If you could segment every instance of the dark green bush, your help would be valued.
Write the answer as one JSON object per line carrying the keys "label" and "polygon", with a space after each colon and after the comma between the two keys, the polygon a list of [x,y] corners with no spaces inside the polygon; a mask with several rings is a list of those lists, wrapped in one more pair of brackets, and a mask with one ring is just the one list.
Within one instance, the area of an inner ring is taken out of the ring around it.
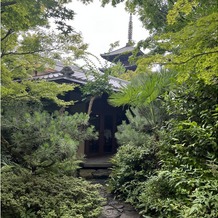
{"label": "dark green bush", "polygon": [[[156,135],[152,133],[151,127],[148,123],[146,118],[142,116],[140,110],[134,109],[133,108],[133,112],[128,111],[127,116],[130,122],[129,124],[124,123],[118,127],[118,132],[116,135],[118,141],[121,145],[119,148],[117,153],[112,160],[113,165],[112,172],[110,176],[109,186],[112,192],[121,197],[134,204],[137,202],[137,198],[141,190],[136,188],[144,181],[150,177],[158,167],[158,160],[156,155],[157,151],[157,146],[158,142],[156,138]],[[149,129],[150,134],[146,134],[146,131]]]}
{"label": "dark green bush", "polygon": [[112,190],[130,202],[142,212],[140,212],[144,217],[173,218],[177,217],[186,218],[214,218],[218,217],[218,156],[217,135],[218,119],[217,91],[218,87],[215,77],[213,83],[207,84],[200,80],[193,77],[184,84],[180,85],[169,92],[162,96],[163,102],[162,106],[167,111],[169,120],[165,121],[164,126],[160,126],[158,133],[154,128],[145,128],[147,123],[143,114],[139,118],[136,113],[135,117],[131,118],[130,123],[121,126],[117,135],[121,146],[113,160],[114,165],[111,176],[110,183]]}
{"label": "dark green bush", "polygon": [[102,198],[99,196],[98,185],[93,185],[88,182],[81,179],[64,176],[59,176],[50,174],[36,175],[29,174],[25,172],[17,175],[13,172],[2,172],[2,191],[1,195],[2,217],[7,218],[19,218],[23,217],[40,218],[81,218],[91,218],[98,217],[101,211]]}
{"label": "dark green bush", "polygon": [[30,169],[34,173],[45,170],[48,171],[59,171],[59,173],[65,171],[73,172],[78,168],[77,151],[79,143],[83,141],[95,138],[94,127],[89,125],[89,115],[82,113],[76,113],[72,116],[66,112],[62,114],[58,113],[57,111],[52,114],[35,107],[33,112],[31,107],[23,103],[19,105],[18,110],[17,110],[10,105],[8,105],[7,110],[4,108],[2,119],[2,150],[4,159],[8,159],[25,168]]}
{"label": "dark green bush", "polygon": [[112,160],[113,165],[112,172],[110,176],[110,183],[111,191],[122,197],[129,199],[133,197],[132,192],[138,184],[143,181],[151,175],[152,169],[156,169],[156,164],[154,151],[149,151],[144,145],[136,147],[130,144],[129,145],[121,146],[118,151],[116,155]]}
{"label": "dark green bush", "polygon": [[2,119],[2,173],[1,177],[2,181],[2,193],[1,197],[2,205],[2,217],[7,218],[70,218],[89,218],[98,217],[101,210],[101,198],[98,192],[98,187],[87,182],[81,179],[75,178],[78,167],[80,161],[77,157],[77,150],[80,142],[88,139],[95,138],[94,127],[89,125],[89,116],[86,114],[78,114],[70,115],[67,113],[60,113],[56,112],[50,114],[39,107],[34,107],[29,103],[22,102],[18,104],[19,107],[15,108],[13,104],[3,108]]}

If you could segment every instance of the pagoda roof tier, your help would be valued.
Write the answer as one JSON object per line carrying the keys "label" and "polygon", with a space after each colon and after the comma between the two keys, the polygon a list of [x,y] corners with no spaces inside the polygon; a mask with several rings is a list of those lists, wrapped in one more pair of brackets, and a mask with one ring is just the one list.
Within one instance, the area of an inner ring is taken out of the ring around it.
{"label": "pagoda roof tier", "polygon": [[119,57],[119,56],[123,55],[121,56],[126,55],[124,56],[128,55],[128,56],[132,54],[132,52],[134,49],[134,47],[132,46],[125,46],[125,47],[118,49],[108,53],[101,54],[101,57],[108,61],[113,62],[118,62],[120,58]]}
{"label": "pagoda roof tier", "polygon": [[[119,62],[119,61],[125,65],[130,65],[126,63],[128,63],[128,59],[132,54],[135,49],[135,47],[131,46],[130,46],[127,44],[126,46],[121,48],[108,53],[101,54],[101,57],[110,62],[115,63]],[[143,52],[139,51],[137,55],[137,56],[142,55],[143,55]]]}

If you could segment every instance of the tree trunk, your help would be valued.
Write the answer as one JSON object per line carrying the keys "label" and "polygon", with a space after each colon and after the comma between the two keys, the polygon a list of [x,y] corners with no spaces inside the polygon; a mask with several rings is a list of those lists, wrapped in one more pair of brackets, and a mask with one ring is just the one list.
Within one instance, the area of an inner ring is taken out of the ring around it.
{"label": "tree trunk", "polygon": [[91,112],[93,104],[93,103],[96,98],[96,96],[92,96],[89,103],[88,110],[88,115],[90,115],[92,111]]}

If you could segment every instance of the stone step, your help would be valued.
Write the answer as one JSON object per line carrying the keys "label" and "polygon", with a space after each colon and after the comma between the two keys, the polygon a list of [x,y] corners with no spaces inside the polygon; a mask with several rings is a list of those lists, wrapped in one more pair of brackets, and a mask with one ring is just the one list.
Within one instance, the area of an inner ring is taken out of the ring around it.
{"label": "stone step", "polygon": [[98,169],[94,168],[96,169],[90,168],[80,168],[78,172],[78,176],[86,179],[107,179],[109,176],[111,172],[111,170],[107,168],[103,169]]}

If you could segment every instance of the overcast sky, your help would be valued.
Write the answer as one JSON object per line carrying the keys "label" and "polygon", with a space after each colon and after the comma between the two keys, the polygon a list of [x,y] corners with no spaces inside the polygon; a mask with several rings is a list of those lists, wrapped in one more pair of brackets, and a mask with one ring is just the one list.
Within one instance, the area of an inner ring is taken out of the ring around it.
{"label": "overcast sky", "polygon": [[[81,31],[85,42],[89,44],[89,48],[88,51],[100,58],[104,62],[100,57],[100,54],[108,52],[111,43],[118,41],[120,42],[119,47],[124,47],[128,41],[128,33],[129,15],[124,8],[124,4],[119,4],[118,6],[114,7],[110,5],[107,5],[103,8],[98,0],[94,0],[94,3],[88,4],[90,5],[85,5],[75,0],[67,6],[74,10],[76,14],[72,24],[76,31]],[[133,15],[133,41],[137,42],[148,37],[148,32],[143,28],[141,23],[138,19],[136,15]]]}

